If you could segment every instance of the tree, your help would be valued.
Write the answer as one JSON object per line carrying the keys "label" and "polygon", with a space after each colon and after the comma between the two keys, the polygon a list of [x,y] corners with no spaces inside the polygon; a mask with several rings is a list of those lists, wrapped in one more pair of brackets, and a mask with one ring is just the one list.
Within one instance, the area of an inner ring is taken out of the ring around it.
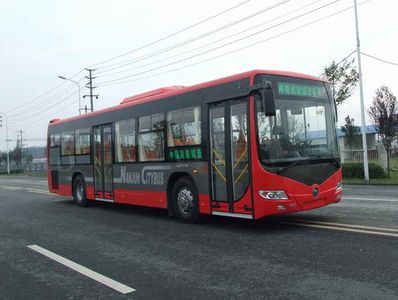
{"label": "tree", "polygon": [[355,137],[359,135],[360,131],[359,127],[354,125],[354,121],[356,121],[348,115],[345,118],[345,125],[340,127],[342,131],[345,135],[346,141],[350,149],[352,149],[354,144],[355,138]]}
{"label": "tree", "polygon": [[29,153],[29,155],[28,153],[25,159],[25,162],[28,164],[32,163],[33,159],[33,155]]}
{"label": "tree", "polygon": [[7,153],[2,151],[0,151],[0,164],[4,161],[6,161]]}
{"label": "tree", "polygon": [[324,76],[329,82],[331,86],[332,94],[337,105],[341,105],[344,101],[352,95],[353,91],[357,84],[359,80],[359,74],[354,65],[355,61],[354,59],[350,61],[345,61],[341,63],[337,63],[334,61],[328,66],[324,68]]}
{"label": "tree", "polygon": [[18,146],[11,151],[10,152],[9,157],[10,155],[10,160],[11,160],[15,161],[16,165],[21,166],[22,164],[22,152],[20,148]]}
{"label": "tree", "polygon": [[384,147],[387,153],[387,174],[390,178],[390,171],[389,169],[390,163],[389,159],[391,146],[392,142],[397,138],[398,122],[398,103],[396,98],[393,94],[388,88],[389,87],[383,85],[375,91],[376,95],[373,97],[373,101],[368,112],[373,122],[378,128],[378,133],[382,141]]}

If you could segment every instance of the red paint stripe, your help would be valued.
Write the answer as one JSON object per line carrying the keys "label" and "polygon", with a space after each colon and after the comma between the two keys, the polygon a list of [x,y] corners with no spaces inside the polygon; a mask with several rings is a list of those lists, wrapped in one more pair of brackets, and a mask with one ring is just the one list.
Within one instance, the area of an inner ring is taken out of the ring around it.
{"label": "red paint stripe", "polygon": [[136,190],[118,189],[114,191],[114,201],[118,203],[131,204],[136,205],[153,207],[162,208],[167,208],[167,192],[162,192],[146,191]]}

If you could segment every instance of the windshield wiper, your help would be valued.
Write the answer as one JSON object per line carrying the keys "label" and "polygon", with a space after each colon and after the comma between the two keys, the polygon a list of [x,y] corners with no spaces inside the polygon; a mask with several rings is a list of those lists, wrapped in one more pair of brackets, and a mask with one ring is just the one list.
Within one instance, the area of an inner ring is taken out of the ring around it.
{"label": "windshield wiper", "polygon": [[279,170],[278,173],[281,174],[285,173],[287,170],[297,165],[298,165],[310,162],[314,160],[314,158],[306,158],[308,159],[303,159],[295,161],[284,167]]}
{"label": "windshield wiper", "polygon": [[338,167],[340,167],[340,161],[335,156],[331,155],[327,155],[321,156],[322,155],[318,156],[318,158],[323,159],[327,159],[331,160],[333,164],[334,164]]}
{"label": "windshield wiper", "polygon": [[295,161],[284,167],[279,170],[278,173],[281,174],[285,173],[287,170],[295,166],[308,163],[315,160],[326,159],[332,160],[332,163],[336,165],[338,167],[340,167],[340,163],[338,159],[335,157],[331,155],[325,156],[317,155],[319,156],[312,156],[308,158]]}

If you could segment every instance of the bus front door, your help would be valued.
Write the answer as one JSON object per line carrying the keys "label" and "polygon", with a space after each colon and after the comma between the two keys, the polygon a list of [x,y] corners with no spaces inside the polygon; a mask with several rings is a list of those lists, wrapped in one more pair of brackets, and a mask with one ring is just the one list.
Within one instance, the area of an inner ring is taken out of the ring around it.
{"label": "bus front door", "polygon": [[95,198],[99,200],[106,200],[113,201],[113,182],[112,159],[112,127],[110,124],[104,125],[96,126],[93,128],[94,144],[94,178],[95,194]]}
{"label": "bus front door", "polygon": [[252,214],[252,203],[249,191],[250,178],[249,173],[248,128],[248,103],[246,99],[244,100],[236,100],[209,105],[210,155],[210,165],[211,191],[212,208],[213,214],[222,215],[228,215],[246,218],[251,218]]}

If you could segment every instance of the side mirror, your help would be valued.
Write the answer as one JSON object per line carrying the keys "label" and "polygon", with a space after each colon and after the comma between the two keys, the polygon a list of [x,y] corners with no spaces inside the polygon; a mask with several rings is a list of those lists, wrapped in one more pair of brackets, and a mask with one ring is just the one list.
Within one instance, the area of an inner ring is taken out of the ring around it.
{"label": "side mirror", "polygon": [[271,82],[267,81],[266,83],[265,81],[265,87],[261,88],[259,91],[260,94],[262,107],[263,111],[266,116],[274,116],[276,115],[275,102],[275,98]]}

